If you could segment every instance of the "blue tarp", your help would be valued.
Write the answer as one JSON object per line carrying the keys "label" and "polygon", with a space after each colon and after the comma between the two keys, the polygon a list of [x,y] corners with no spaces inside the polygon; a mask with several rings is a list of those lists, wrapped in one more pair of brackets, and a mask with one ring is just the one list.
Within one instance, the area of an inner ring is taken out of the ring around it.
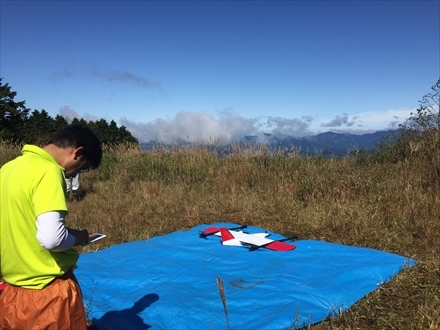
{"label": "blue tarp", "polygon": [[[243,329],[287,329],[298,328],[319,322],[330,316],[340,313],[383,283],[388,281],[405,267],[413,266],[416,262],[406,257],[377,250],[330,243],[314,240],[295,240],[296,249],[284,252],[274,251],[262,248],[251,252],[246,247],[222,246],[218,236],[199,237],[199,232],[211,225],[201,225],[186,231],[181,231],[143,241],[136,241],[113,246],[100,251],[82,254],[75,272],[81,286],[88,316],[100,330],[119,329],[229,329]],[[227,319],[217,284],[217,277],[222,280],[226,299]],[[250,233],[261,232],[266,230],[249,226],[245,231]],[[268,231],[271,239],[280,239],[285,237]],[[236,224],[218,223],[213,226],[236,227]]]}

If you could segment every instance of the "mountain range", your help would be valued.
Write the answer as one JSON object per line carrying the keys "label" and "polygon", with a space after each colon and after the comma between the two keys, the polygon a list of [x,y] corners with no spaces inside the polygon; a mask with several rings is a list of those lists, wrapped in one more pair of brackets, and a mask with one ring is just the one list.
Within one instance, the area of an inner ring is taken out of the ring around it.
{"label": "mountain range", "polygon": [[[271,134],[264,134],[263,137],[255,135],[249,136],[244,136],[243,142],[249,145],[263,143],[268,145],[275,151],[282,151],[287,152],[294,150],[303,156],[310,155],[308,156],[321,155],[325,157],[342,156],[347,155],[350,151],[362,148],[368,152],[373,150],[384,137],[397,133],[399,131],[393,130],[379,131],[372,133],[356,135],[358,134],[327,132],[318,134],[313,136],[299,137],[295,137],[279,134],[275,135]],[[151,150],[154,146],[161,145],[165,147],[172,147],[167,145],[162,144],[152,141],[140,144],[144,150]],[[228,152],[230,146],[220,147],[221,150]]]}
{"label": "mountain range", "polygon": [[[317,135],[298,138],[287,136],[274,136],[268,135],[267,140],[270,145],[277,148],[285,148],[289,149],[294,148],[300,151],[301,155],[313,155],[320,154],[324,156],[345,156],[349,151],[364,148],[367,152],[373,150],[384,137],[397,133],[397,130],[388,130],[386,131],[379,131],[372,133],[357,135],[357,134],[329,132],[321,133]],[[252,138],[246,137],[246,141],[252,141]]]}

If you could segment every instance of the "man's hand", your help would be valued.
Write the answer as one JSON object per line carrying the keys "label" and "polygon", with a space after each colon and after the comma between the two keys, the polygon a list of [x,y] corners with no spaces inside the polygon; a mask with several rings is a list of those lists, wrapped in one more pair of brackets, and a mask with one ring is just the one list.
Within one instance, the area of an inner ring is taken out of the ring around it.
{"label": "man's hand", "polygon": [[85,230],[79,230],[68,228],[67,227],[69,234],[70,234],[75,237],[75,242],[74,246],[78,246],[82,245],[88,241],[90,236],[91,236],[94,234],[89,235],[89,234],[88,230],[84,229]]}

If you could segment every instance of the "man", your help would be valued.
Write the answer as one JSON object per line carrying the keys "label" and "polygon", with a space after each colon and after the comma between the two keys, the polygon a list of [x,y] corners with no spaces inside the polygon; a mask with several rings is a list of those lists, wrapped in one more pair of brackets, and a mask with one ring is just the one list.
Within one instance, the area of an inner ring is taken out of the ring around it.
{"label": "man", "polygon": [[96,234],[89,234],[87,230],[76,230],[65,227],[65,218],[68,211],[65,198],[66,178],[74,176],[80,172],[96,168],[101,164],[102,152],[101,143],[95,134],[88,128],[77,125],[70,125],[56,134],[47,145],[42,148],[31,145],[25,145],[22,150],[22,155],[4,165],[0,170],[0,244],[1,272],[6,283],[5,287],[0,297],[0,329],[87,329],[86,317],[80,288],[73,273],[79,254],[73,247],[85,243]]}
{"label": "man", "polygon": [[80,175],[78,172],[75,176],[68,178],[66,178],[66,192],[70,199],[73,197],[77,199],[79,198],[79,183]]}

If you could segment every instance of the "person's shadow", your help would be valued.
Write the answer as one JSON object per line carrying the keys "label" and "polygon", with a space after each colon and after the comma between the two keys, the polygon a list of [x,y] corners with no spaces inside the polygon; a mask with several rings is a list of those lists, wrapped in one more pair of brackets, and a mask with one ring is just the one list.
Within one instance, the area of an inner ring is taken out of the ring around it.
{"label": "person's shadow", "polygon": [[97,319],[91,319],[95,329],[115,329],[146,330],[152,327],[151,325],[145,324],[142,318],[138,314],[155,302],[159,299],[158,295],[154,293],[146,295],[136,302],[134,303],[133,307],[127,309],[116,311],[110,311],[105,313],[101,318]]}

